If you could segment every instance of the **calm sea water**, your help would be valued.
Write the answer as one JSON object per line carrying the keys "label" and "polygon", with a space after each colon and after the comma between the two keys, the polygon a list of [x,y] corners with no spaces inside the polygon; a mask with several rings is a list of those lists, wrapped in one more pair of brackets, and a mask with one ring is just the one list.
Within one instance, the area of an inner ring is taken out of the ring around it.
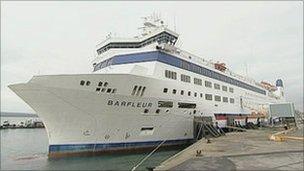
{"label": "calm sea water", "polygon": [[[143,159],[148,153],[137,154],[97,156],[91,157],[74,157],[58,159],[47,159],[48,141],[45,129],[8,129],[0,131],[1,135],[1,169],[4,170],[129,170]],[[161,151],[157,152],[153,155],[140,166],[137,170],[146,170],[146,167],[151,167],[156,166],[181,150]]]}

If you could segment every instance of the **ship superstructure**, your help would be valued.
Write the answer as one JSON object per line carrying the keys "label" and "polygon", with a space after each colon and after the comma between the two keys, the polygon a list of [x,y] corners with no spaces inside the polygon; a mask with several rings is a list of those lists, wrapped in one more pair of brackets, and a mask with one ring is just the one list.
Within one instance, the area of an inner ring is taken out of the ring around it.
{"label": "ship superstructure", "polygon": [[49,141],[49,156],[59,156],[86,152],[90,153],[95,152],[103,153],[117,151],[140,150],[154,147],[166,139],[164,146],[170,146],[188,143],[194,139],[193,126],[193,117],[198,116],[212,117],[221,127],[225,127],[227,123],[226,116],[238,116],[239,121],[244,124],[242,118],[247,117],[255,119],[259,116],[266,116],[268,109],[268,105],[285,101],[282,80],[278,80],[275,86],[265,82],[259,83],[253,80],[234,73],[223,63],[214,63],[192,54],[177,47],[176,43],[179,35],[165,26],[163,21],[155,17],[146,17],[142,29],[142,33],[138,36],[128,39],[108,36],[106,40],[97,45],[95,58],[92,62],[93,69],[92,73],[73,75],[54,75],[34,76],[28,83],[11,85],[9,87],[35,110],[44,123],[47,130]]}

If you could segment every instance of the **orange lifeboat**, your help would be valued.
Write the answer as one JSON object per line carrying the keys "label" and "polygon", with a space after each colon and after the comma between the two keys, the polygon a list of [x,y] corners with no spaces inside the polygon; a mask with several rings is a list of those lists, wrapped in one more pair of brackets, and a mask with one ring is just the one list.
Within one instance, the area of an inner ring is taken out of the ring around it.
{"label": "orange lifeboat", "polygon": [[277,89],[277,87],[267,82],[263,81],[261,81],[261,85],[266,89],[272,91],[276,91]]}
{"label": "orange lifeboat", "polygon": [[227,68],[225,64],[226,63],[220,63],[218,62],[214,64],[215,69],[219,70],[220,71],[224,72]]}

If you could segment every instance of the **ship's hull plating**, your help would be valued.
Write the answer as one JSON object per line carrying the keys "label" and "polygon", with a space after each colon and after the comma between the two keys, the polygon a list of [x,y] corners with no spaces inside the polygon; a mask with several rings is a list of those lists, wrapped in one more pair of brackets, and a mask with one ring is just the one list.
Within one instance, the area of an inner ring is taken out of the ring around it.
{"label": "ship's hull plating", "polygon": [[[53,77],[44,76],[33,80],[25,84],[17,84],[9,86],[12,90],[34,109],[45,124],[49,141],[49,157],[55,157],[82,154],[103,154],[115,152],[140,151],[153,148],[165,140],[163,147],[176,146],[190,142],[193,138],[193,121],[191,116],[175,115],[182,112],[173,109],[167,110],[162,108],[160,113],[156,113],[158,98],[152,97],[142,97],[99,92],[65,86],[58,85],[53,81],[75,82],[79,87],[79,80],[72,76],[64,79]],[[117,85],[119,93],[119,86],[128,87],[128,83],[121,85],[116,84],[109,76],[107,80],[111,86]],[[93,75],[88,77],[93,83],[95,79],[103,80],[102,76]],[[153,132],[145,133],[140,129],[144,127],[153,127]],[[149,110],[149,113],[144,113],[145,108]],[[128,81],[127,75],[122,76]],[[50,86],[47,86],[46,82],[50,82]],[[123,82],[120,77],[115,79],[119,80]],[[93,85],[93,90],[98,86]]]}

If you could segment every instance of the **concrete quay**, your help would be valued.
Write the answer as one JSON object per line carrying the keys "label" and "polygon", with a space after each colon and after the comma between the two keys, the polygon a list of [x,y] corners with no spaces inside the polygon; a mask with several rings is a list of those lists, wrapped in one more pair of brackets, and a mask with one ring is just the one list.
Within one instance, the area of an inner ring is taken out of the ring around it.
{"label": "concrete quay", "polygon": [[[269,138],[270,135],[282,130],[282,128],[277,129],[267,128],[263,128],[256,130],[248,130],[245,132],[232,132],[220,137],[210,139],[212,143],[207,143],[206,139],[202,139],[162,163],[153,170],[303,170],[303,158],[304,146],[303,141],[295,140],[288,140],[280,142],[271,141]],[[302,129],[289,133],[292,135],[303,136],[303,127]]]}

